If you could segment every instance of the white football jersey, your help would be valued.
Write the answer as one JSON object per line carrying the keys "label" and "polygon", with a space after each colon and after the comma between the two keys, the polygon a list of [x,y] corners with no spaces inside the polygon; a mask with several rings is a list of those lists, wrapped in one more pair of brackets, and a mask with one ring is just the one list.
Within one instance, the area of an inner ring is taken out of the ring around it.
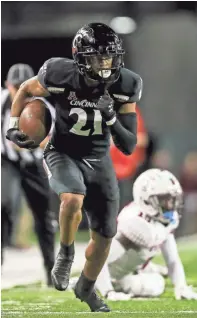
{"label": "white football jersey", "polygon": [[168,226],[165,226],[161,223],[157,221],[151,220],[151,218],[144,212],[142,207],[134,202],[129,203],[120,213],[118,217],[118,231],[124,235],[135,244],[136,244],[140,247],[151,248],[159,246],[167,239],[168,235],[174,231],[178,227],[179,223],[179,219],[178,214],[175,210],[174,215],[174,220],[173,224],[169,224]]}
{"label": "white football jersey", "polygon": [[163,243],[167,240],[169,236],[179,225],[178,215],[179,214],[175,213],[176,218],[176,222],[171,225],[165,226],[159,222],[150,219],[144,212],[141,207],[134,202],[132,202],[124,208],[120,213],[118,217],[118,225],[117,236],[121,233],[136,246],[136,250],[131,249],[126,252],[114,261],[109,261],[114,259],[113,254],[118,252],[117,249],[115,239],[113,240],[110,253],[111,255],[108,259],[108,263],[111,277],[118,279],[129,273],[134,272],[145,266],[148,261],[158,254]]}

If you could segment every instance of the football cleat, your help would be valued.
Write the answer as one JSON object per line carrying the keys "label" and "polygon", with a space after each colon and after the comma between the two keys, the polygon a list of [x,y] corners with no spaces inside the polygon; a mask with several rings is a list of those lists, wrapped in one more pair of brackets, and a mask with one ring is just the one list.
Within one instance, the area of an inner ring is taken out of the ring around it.
{"label": "football cleat", "polygon": [[98,296],[94,290],[93,290],[89,296],[85,295],[82,290],[79,289],[77,283],[75,287],[74,286],[74,291],[76,298],[80,299],[81,301],[87,303],[87,304],[90,308],[92,312],[108,312],[112,311],[110,309],[104,301]]}
{"label": "football cleat", "polygon": [[51,276],[52,282],[54,286],[57,290],[62,291],[66,290],[69,284],[69,280],[71,269],[71,267],[73,262],[74,256],[75,255],[67,256],[63,253],[60,251],[57,256],[54,266],[51,272]]}

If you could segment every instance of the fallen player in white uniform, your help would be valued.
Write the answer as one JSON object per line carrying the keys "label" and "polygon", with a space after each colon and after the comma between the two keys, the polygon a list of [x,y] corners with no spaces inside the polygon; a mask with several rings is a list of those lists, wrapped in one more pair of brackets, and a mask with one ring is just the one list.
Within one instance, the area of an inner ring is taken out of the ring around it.
{"label": "fallen player in white uniform", "polygon": [[[118,216],[118,229],[117,234],[113,240],[109,256],[105,265],[96,282],[96,287],[103,296],[110,300],[127,300],[134,297],[158,297],[164,292],[165,286],[165,281],[163,277],[169,276],[174,287],[174,295],[177,300],[184,299],[193,299],[197,300],[197,294],[193,291],[192,287],[187,285],[184,269],[180,258],[178,252],[175,238],[173,233],[179,225],[180,211],[182,207],[183,195],[181,187],[178,181],[173,174],[166,170],[150,169],[140,175],[134,183],[133,192],[134,201],[125,207]],[[160,250],[165,260],[167,267],[162,266],[152,263],[151,260],[157,255]]]}

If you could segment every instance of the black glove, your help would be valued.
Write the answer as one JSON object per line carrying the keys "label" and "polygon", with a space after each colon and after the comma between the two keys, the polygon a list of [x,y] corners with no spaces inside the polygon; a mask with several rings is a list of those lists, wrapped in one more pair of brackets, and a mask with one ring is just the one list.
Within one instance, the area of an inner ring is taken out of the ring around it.
{"label": "black glove", "polygon": [[16,128],[12,128],[8,130],[6,136],[7,139],[13,142],[18,146],[21,148],[33,149],[38,147],[38,145],[35,145],[35,141],[31,140],[30,141],[28,136],[17,129]]}
{"label": "black glove", "polygon": [[116,115],[116,111],[115,113],[113,106],[114,108],[114,101],[110,96],[108,92],[109,91],[105,91],[104,95],[99,98],[97,106],[106,122],[111,121]]}

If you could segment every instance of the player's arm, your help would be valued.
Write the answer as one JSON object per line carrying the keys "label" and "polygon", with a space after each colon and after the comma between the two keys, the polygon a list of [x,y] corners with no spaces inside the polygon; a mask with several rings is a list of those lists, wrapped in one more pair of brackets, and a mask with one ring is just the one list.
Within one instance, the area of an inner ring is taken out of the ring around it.
{"label": "player's arm", "polygon": [[129,155],[133,152],[137,143],[137,124],[136,107],[136,103],[128,103],[123,105],[122,105],[116,117],[116,122],[112,125],[110,127],[112,137],[115,144],[124,154]]}
{"label": "player's arm", "polygon": [[113,108],[113,100],[105,95],[100,98],[100,99],[97,107],[100,109],[105,120],[110,129],[114,144],[116,145],[118,149],[126,155],[130,155],[133,151],[137,143],[137,118],[135,109],[136,107],[136,103],[129,103],[122,105],[117,115]]}
{"label": "player's arm", "polygon": [[48,94],[47,90],[43,87],[42,86],[38,80],[37,77],[33,77],[22,84],[19,89],[13,101],[11,108],[11,114],[10,119],[9,128],[6,135],[6,138],[10,140],[16,144],[18,146],[22,148],[32,148],[36,147],[35,143],[33,140],[29,140],[29,137],[23,133],[19,130],[19,119],[22,112],[31,97],[36,95],[41,97],[43,96],[47,96]]}
{"label": "player's arm", "polygon": [[[127,103],[122,104],[117,113],[114,109],[114,102],[107,92],[100,98],[97,106],[110,129],[113,140],[116,146],[126,155],[130,155],[133,151],[137,143],[137,123],[136,106],[136,102],[140,100],[141,96],[142,88],[142,81],[140,77],[136,75],[135,81],[126,97],[128,98]],[[130,80],[130,78],[126,78],[125,80]]]}
{"label": "player's arm", "polygon": [[20,87],[13,101],[11,108],[11,119],[12,117],[17,118],[19,118],[21,114],[27,103],[28,99],[34,96],[43,97],[45,97],[49,95],[48,91],[41,85],[37,78],[37,76],[36,76],[32,78],[31,78],[23,83]]}
{"label": "player's arm", "polygon": [[185,274],[182,262],[179,255],[175,238],[173,234],[170,234],[167,240],[162,244],[161,249],[163,255],[167,266],[168,268],[168,274],[174,286],[174,291],[176,299],[197,299],[197,295],[196,293],[192,291],[191,287],[187,285]]}
{"label": "player's arm", "polygon": [[137,146],[141,148],[143,148],[147,147],[149,139],[148,140],[148,135],[146,130],[144,120],[138,107],[137,105],[136,109],[137,119]]}
{"label": "player's arm", "polygon": [[47,89],[47,85],[45,85],[51,78],[53,73],[53,63],[51,63],[52,58],[51,60],[46,61],[39,71],[38,75],[24,82],[20,87],[13,101],[11,108],[11,114],[9,126],[6,137],[13,142],[18,146],[22,148],[32,148],[36,146],[34,141],[28,139],[30,138],[19,130],[19,119],[22,112],[31,97],[35,96],[40,97],[46,97],[50,95]]}

